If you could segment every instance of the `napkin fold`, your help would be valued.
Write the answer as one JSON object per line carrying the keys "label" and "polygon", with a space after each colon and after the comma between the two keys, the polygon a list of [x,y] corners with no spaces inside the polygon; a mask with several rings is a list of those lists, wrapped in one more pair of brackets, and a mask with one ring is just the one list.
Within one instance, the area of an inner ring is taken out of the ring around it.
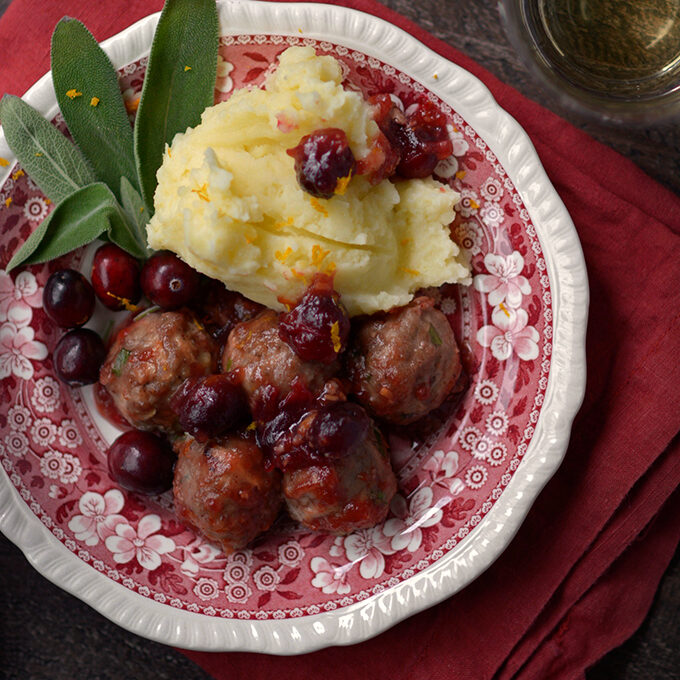
{"label": "napkin fold", "polygon": [[[298,657],[279,657],[242,653],[186,653],[217,679],[323,676],[325,680],[371,677],[424,680],[508,678],[569,680],[584,676],[585,669],[632,634],[646,616],[660,579],[680,540],[680,439],[680,198],[648,177],[632,163],[501,82],[461,53],[374,0],[346,0],[337,3],[381,17],[406,30],[438,53],[476,74],[530,135],[548,175],[571,214],[583,246],[591,290],[587,348],[588,381],[584,403],[574,423],[571,441],[563,464],[537,500],[511,545],[483,575],[454,597],[407,620],[376,638],[348,648],[333,648]],[[83,0],[14,0],[0,22],[0,91],[20,94],[49,68],[49,37],[57,20],[66,14],[80,18],[100,41],[163,6],[160,0],[111,0],[103,4]]]}

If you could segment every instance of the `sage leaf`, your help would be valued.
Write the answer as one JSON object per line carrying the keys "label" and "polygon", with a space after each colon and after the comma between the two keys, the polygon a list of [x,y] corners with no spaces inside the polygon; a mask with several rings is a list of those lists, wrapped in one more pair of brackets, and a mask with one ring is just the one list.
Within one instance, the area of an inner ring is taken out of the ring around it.
{"label": "sage leaf", "polygon": [[134,130],[134,149],[141,192],[150,217],[153,207],[153,198],[156,185],[156,173],[161,164],[166,143],[170,144],[176,134],[197,125],[205,108],[213,104],[216,75],[219,25],[215,0],[166,0],[155,32]]}
{"label": "sage leaf", "polygon": [[95,177],[87,162],[77,147],[39,113],[20,98],[12,95],[5,95],[0,102],[0,118],[7,142],[23,168],[51,201],[57,204],[79,189],[95,181]]}
{"label": "sage leaf", "polygon": [[79,21],[65,16],[57,25],[52,35],[51,50],[52,77],[59,107],[74,140],[93,168],[97,179],[106,183],[119,199],[121,175],[134,184],[137,180],[133,146],[133,133],[119,85],[117,74],[111,62],[87,28]]}
{"label": "sage leaf", "polygon": [[126,178],[122,176],[121,181],[120,193],[122,206],[129,221],[134,226],[137,233],[137,239],[144,249],[147,249],[146,226],[148,222],[148,212],[140,195]]}
{"label": "sage leaf", "polygon": [[31,264],[43,262],[59,257],[89,243],[103,234],[108,228],[112,194],[106,185],[99,183],[80,188],[61,201],[24,243],[7,265],[7,272],[21,264]]}
{"label": "sage leaf", "polygon": [[142,259],[148,256],[145,237],[142,236],[135,225],[118,203],[110,192],[110,201],[109,224],[107,231],[109,239],[135,257]]}
{"label": "sage leaf", "polygon": [[431,323],[428,330],[430,339],[433,345],[438,347],[442,345],[442,340],[440,336],[434,326]]}

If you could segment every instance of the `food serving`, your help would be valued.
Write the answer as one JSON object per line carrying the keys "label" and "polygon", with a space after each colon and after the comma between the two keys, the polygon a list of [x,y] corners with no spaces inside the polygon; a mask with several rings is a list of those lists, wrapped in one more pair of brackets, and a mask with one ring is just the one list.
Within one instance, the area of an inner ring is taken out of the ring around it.
{"label": "food serving", "polygon": [[[37,262],[47,253],[89,243],[95,232],[134,251],[138,262],[151,256],[137,236],[135,214],[145,226],[153,209],[154,176],[175,133],[197,126],[206,106],[244,88],[261,87],[287,46],[313,47],[317,55],[332,55],[342,65],[344,85],[370,99],[386,92],[402,111],[425,98],[444,114],[454,153],[436,170],[459,195],[452,231],[470,266],[473,286],[444,285],[436,302],[454,330],[469,388],[413,423],[384,425],[398,487],[385,522],[341,536],[308,530],[284,514],[247,548],[225,557],[220,547],[177,518],[170,492],[146,497],[126,490],[107,473],[107,451],[120,432],[98,414],[92,385],[71,390],[57,379],[52,352],[64,331],[47,318],[41,295],[51,273],[68,266],[90,277],[96,246],[35,267],[0,272],[0,390],[4,396],[0,442],[0,528],[25,551],[38,570],[115,621],[146,637],[187,648],[295,653],[363,640],[463,587],[495,559],[513,535],[542,485],[559,463],[583,382],[582,342],[587,289],[575,231],[524,133],[472,75],[378,19],[333,4],[219,3],[220,31],[217,79],[208,97],[183,90],[176,110],[161,95],[138,99],[142,85],[163,80],[153,65],[160,45],[166,49],[185,43],[165,60],[179,66],[172,90],[200,80],[210,67],[187,59],[183,51],[207,23],[194,2],[169,32],[153,14],[102,45],[116,67],[115,90],[124,92],[123,117],[137,108],[135,128],[145,130],[128,143],[117,134],[126,164],[109,152],[98,154],[121,170],[132,167],[128,186],[80,164],[73,153],[51,158],[54,168],[70,164],[72,184],[35,182],[46,155],[32,147],[18,165],[0,133],[0,222],[0,264],[3,268],[28,237]],[[75,71],[96,61],[82,32],[69,37],[67,53],[78,52],[68,77],[57,90],[62,108],[109,116],[102,77]],[[55,90],[45,77],[24,98],[46,116],[56,110]],[[68,217],[80,223],[85,212],[108,218],[65,233],[60,244],[51,239],[53,225]],[[200,98],[197,115],[165,139],[163,111],[185,112]],[[107,313],[99,300],[87,327],[109,340]],[[13,111],[2,111],[3,133],[8,133]],[[149,62],[138,50],[148,49],[158,28]],[[29,131],[44,133],[18,112]],[[67,129],[60,115],[52,121],[58,131]],[[130,430],[148,441],[153,431]],[[250,305],[231,302],[238,315]]]}
{"label": "food serving", "polygon": [[[227,101],[206,107],[199,124],[177,133],[164,150],[148,224],[138,218],[149,190],[142,173],[122,176],[119,195],[128,215],[108,216],[110,242],[96,249],[89,281],[73,269],[56,270],[45,285],[44,306],[52,321],[69,330],[58,343],[53,356],[57,375],[71,388],[96,383],[101,406],[128,431],[117,438],[108,451],[109,473],[122,487],[138,493],[159,494],[172,485],[176,515],[229,554],[243,548],[272,526],[283,506],[303,527],[342,536],[384,522],[397,487],[384,428],[413,423],[440,406],[461,382],[462,366],[451,324],[437,306],[439,285],[470,282],[469,270],[449,232],[459,194],[436,176],[437,166],[452,155],[453,147],[444,116],[424,97],[404,110],[399,100],[381,92],[369,100],[344,85],[341,65],[331,56],[318,56],[310,46],[285,49],[262,88],[239,89]],[[106,344],[93,330],[82,328],[93,312],[95,295],[109,309],[131,313]],[[13,261],[34,261],[44,246],[33,234]],[[59,219],[60,203],[55,212],[52,241],[72,226],[72,218]],[[132,243],[123,231],[130,221],[137,224]],[[86,30],[66,19],[61,32]],[[66,91],[66,105],[83,94],[76,89]],[[86,136],[77,114],[71,130]],[[156,94],[147,82],[142,97]],[[140,248],[154,253],[141,259]],[[113,187],[109,202],[117,208]]]}

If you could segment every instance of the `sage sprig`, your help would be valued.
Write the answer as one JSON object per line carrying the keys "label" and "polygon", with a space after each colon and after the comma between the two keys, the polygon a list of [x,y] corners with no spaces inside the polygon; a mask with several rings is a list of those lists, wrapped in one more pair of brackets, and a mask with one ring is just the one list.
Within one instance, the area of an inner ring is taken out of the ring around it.
{"label": "sage sprig", "polygon": [[13,256],[7,267],[8,271],[21,264],[39,263],[61,256],[100,237],[108,238],[137,258],[147,257],[146,225],[152,213],[157,170],[161,163],[166,142],[171,143],[175,134],[199,123],[203,110],[213,102],[218,42],[218,18],[214,0],[166,0],[154,38],[134,131],[129,122],[114,67],[84,25],[66,16],[56,27],[52,39],[52,73],[57,99],[75,145],[31,107],[17,97],[6,95],[0,103],[0,118],[8,144],[25,170],[56,207]]}
{"label": "sage sprig", "polygon": [[117,74],[108,57],[85,26],[77,20],[65,17],[57,25],[53,33],[51,43],[51,56],[52,76],[58,104],[72,137],[89,161],[98,180],[105,182],[118,197],[121,177],[125,177],[134,185],[137,181],[133,149],[133,133],[119,85]]}
{"label": "sage sprig", "polygon": [[219,24],[215,0],[167,0],[162,12],[155,32],[134,130],[134,148],[142,196],[149,212],[153,210],[153,198],[156,186],[156,172],[161,163],[166,143],[170,145],[176,133],[197,125],[205,108],[213,103],[216,77]]}
{"label": "sage sprig", "polygon": [[59,257],[94,240],[106,232],[110,227],[109,219],[115,200],[107,186],[101,183],[95,183],[79,189],[63,199],[28,238],[7,265],[7,272],[20,264],[31,264],[43,262]]}
{"label": "sage sprig", "polygon": [[5,95],[0,102],[0,117],[6,140],[21,165],[46,196],[56,204],[82,187],[95,181],[94,174],[81,152],[47,120],[28,104],[15,95]]}

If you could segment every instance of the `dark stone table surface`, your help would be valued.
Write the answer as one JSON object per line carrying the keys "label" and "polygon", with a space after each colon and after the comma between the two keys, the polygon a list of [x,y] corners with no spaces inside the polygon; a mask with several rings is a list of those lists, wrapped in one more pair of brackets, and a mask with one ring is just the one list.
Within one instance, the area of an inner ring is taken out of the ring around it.
{"label": "dark stone table surface", "polygon": [[[143,678],[201,680],[210,677],[185,657],[171,648],[145,640],[120,628],[45,579],[30,567],[18,548],[0,534],[0,677],[15,680],[51,680]],[[527,71],[508,42],[500,26],[495,0],[383,0],[384,4],[410,18],[434,35],[455,46],[528,97],[561,112]],[[587,680],[670,680],[680,678],[680,556],[678,552],[665,576],[649,615],[637,633],[621,647],[611,652],[587,672]],[[677,122],[632,129],[607,127],[565,116],[592,135],[630,158],[649,174],[675,192],[680,194],[680,126]],[[0,0],[0,15],[9,4],[9,0]]]}

